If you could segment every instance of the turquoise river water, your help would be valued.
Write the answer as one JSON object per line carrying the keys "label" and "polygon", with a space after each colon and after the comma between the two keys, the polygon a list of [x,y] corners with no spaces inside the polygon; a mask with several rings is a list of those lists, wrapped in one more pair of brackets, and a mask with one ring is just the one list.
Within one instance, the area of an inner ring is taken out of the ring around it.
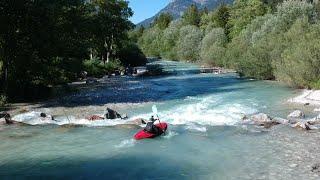
{"label": "turquoise river water", "polygon": [[[280,170],[288,165],[281,157],[275,154],[288,147],[274,141],[269,131],[264,129],[242,124],[240,119],[244,116],[260,112],[268,113],[273,116],[285,117],[291,109],[285,103],[288,98],[294,96],[294,91],[275,82],[257,81],[239,78],[236,74],[201,74],[194,71],[195,66],[191,65],[168,62],[167,69],[175,72],[170,75],[146,78],[123,77],[119,78],[103,79],[95,88],[87,88],[77,93],[57,99],[52,103],[45,103],[27,113],[15,115],[15,119],[31,125],[0,126],[0,179],[58,179],[62,178],[75,179],[270,179],[289,178],[290,170]],[[142,127],[135,125],[122,125],[136,118],[148,118],[152,115],[151,108],[153,104],[157,105],[161,120],[169,123],[169,130],[165,135],[154,139],[135,141],[132,137]],[[118,108],[120,112],[128,114],[130,120],[113,120],[92,122],[86,120],[82,117],[91,114],[103,114],[106,105]],[[48,122],[39,119],[36,114],[43,111],[57,116],[57,121]],[[284,127],[281,131],[291,131]],[[80,126],[67,126],[71,123]]]}

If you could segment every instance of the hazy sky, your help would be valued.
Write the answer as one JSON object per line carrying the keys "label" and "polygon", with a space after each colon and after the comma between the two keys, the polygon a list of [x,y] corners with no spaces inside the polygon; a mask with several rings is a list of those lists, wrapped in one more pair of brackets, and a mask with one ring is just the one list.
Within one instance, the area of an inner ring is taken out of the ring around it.
{"label": "hazy sky", "polygon": [[129,0],[129,5],[132,9],[134,11],[134,15],[133,16],[130,20],[135,24],[140,22],[154,15],[160,10],[166,6],[170,1],[171,0]]}

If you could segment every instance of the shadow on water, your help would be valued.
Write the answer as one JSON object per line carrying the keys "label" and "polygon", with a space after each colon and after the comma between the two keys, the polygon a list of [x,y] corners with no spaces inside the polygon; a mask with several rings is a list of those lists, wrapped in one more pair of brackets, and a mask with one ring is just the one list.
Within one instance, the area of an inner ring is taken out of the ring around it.
{"label": "shadow on water", "polygon": [[0,173],[1,179],[77,179],[151,179],[200,179],[201,170],[198,167],[187,162],[183,162],[168,158],[164,156],[159,159],[160,157],[141,153],[133,155],[125,155],[117,156],[105,159],[87,159],[83,159],[68,161],[67,158],[59,158],[53,163],[49,163],[44,159],[40,161],[32,161],[14,164],[13,163],[0,166]]}
{"label": "shadow on water", "polygon": [[192,96],[239,91],[243,89],[243,87],[236,87],[238,88],[230,87],[237,84],[249,82],[249,80],[237,78],[235,75],[218,76],[197,74],[199,75],[162,76],[154,78],[122,78],[115,82],[114,81],[111,87],[107,82],[86,90],[58,99],[55,103],[44,103],[41,107],[53,107],[57,106],[70,107],[75,107],[93,105],[102,105],[110,103],[133,103],[154,102],[183,99],[189,96]]}

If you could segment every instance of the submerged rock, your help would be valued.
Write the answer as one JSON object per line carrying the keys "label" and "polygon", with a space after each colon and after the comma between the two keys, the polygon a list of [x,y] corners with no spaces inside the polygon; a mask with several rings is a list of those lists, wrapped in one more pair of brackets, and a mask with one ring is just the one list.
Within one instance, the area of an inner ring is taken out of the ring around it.
{"label": "submerged rock", "polygon": [[320,173],[320,163],[317,163],[312,166],[312,170],[311,171],[315,173]]}
{"label": "submerged rock", "polygon": [[318,128],[314,126],[307,121],[302,121],[298,122],[292,126],[295,128],[306,130],[317,130]]}
{"label": "submerged rock", "polygon": [[290,121],[287,119],[276,117],[272,119],[274,120],[274,121],[280,124],[289,124]]}
{"label": "submerged rock", "polygon": [[296,110],[292,112],[291,112],[288,116],[289,119],[293,119],[304,118],[305,116],[304,112],[303,112],[300,110]]}

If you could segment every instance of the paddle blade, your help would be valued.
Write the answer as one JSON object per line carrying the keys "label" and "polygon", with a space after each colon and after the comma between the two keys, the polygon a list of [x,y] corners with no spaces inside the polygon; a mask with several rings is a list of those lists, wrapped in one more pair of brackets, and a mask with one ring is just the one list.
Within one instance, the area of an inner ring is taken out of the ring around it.
{"label": "paddle blade", "polygon": [[158,114],[158,111],[156,105],[154,105],[153,104],[152,109],[154,115]]}

